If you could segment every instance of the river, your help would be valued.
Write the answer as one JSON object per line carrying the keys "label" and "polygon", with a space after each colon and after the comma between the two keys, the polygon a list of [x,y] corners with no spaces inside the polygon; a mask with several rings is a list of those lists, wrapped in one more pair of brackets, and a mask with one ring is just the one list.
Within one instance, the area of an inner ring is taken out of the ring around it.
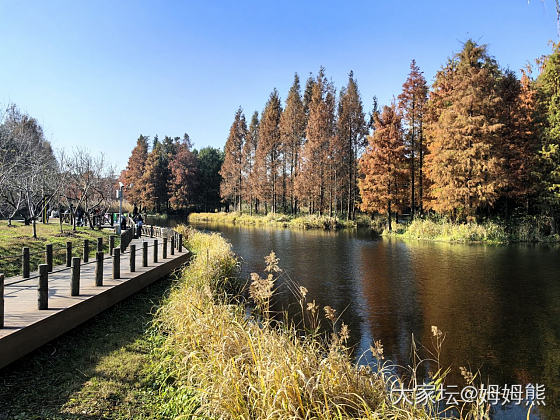
{"label": "river", "polygon": [[[349,325],[357,358],[367,350],[374,339],[382,341],[385,357],[398,364],[407,365],[410,361],[412,336],[419,347],[433,348],[432,325],[436,326],[446,334],[441,357],[442,365],[452,368],[448,382],[464,385],[458,368],[463,365],[473,371],[480,370],[483,382],[502,386],[506,384],[545,384],[547,406],[538,410],[541,414],[530,418],[554,419],[560,417],[560,248],[555,246],[521,244],[504,246],[465,244],[375,238],[368,232],[348,231],[330,232],[209,224],[197,224],[198,228],[219,232],[231,242],[234,250],[242,260],[242,274],[246,279],[251,272],[263,272],[264,258],[272,249],[276,252],[285,275],[309,290],[308,299],[315,299],[319,305],[330,305],[342,314],[342,320]],[[526,408],[510,405],[496,411],[494,419],[526,418]],[[286,309],[295,299],[280,286],[277,304]]]}

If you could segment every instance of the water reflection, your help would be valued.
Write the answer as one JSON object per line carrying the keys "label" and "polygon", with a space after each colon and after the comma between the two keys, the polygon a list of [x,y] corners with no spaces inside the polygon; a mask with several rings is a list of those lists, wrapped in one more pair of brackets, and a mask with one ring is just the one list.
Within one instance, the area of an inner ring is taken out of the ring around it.
{"label": "water reflection", "polygon": [[[280,259],[280,265],[292,279],[305,286],[319,305],[331,305],[343,314],[342,319],[350,326],[357,357],[368,348],[373,338],[382,340],[386,356],[398,364],[409,363],[412,333],[420,345],[432,348],[431,326],[436,325],[447,334],[441,359],[443,366],[452,366],[450,383],[463,385],[458,366],[469,366],[474,370],[480,368],[484,382],[498,385],[537,383],[546,384],[548,405],[540,410],[541,418],[555,419],[560,411],[560,250],[556,247],[521,245],[502,247],[384,239],[374,241],[368,233],[346,232],[303,231],[284,229],[204,224],[197,226],[219,231],[232,242],[235,252],[243,258],[243,275],[264,269],[264,256],[274,249]],[[508,407],[497,412],[495,418],[526,418],[526,408]],[[281,303],[286,307],[293,301],[293,297],[284,292]]]}

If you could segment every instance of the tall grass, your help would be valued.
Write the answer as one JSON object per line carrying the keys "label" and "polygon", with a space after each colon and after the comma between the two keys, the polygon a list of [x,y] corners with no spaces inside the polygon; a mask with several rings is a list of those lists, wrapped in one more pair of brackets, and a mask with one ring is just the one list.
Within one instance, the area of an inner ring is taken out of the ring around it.
{"label": "tall grass", "polygon": [[[371,353],[378,359],[379,368],[376,372],[356,365],[347,344],[348,327],[339,323],[335,312],[331,307],[318,308],[314,300],[307,299],[307,289],[299,288],[300,309],[306,315],[308,335],[291,324],[274,320],[269,314],[269,305],[280,269],[273,253],[267,259],[264,277],[253,272],[249,291],[256,309],[251,312],[223,292],[223,287],[232,282],[237,273],[237,261],[228,243],[220,235],[201,233],[190,229],[184,232],[188,239],[188,246],[196,255],[183,273],[182,281],[176,286],[157,314],[154,327],[160,340],[153,353],[152,375],[161,395],[165,395],[163,410],[167,416],[193,415],[205,418],[286,419],[304,418],[331,419],[339,418],[400,419],[425,419],[439,417],[438,410],[434,406],[426,408],[405,402],[393,403],[388,394],[389,379],[396,380],[382,362],[383,352],[380,342],[372,343]],[[315,332],[322,314],[333,330],[327,340]],[[436,376],[433,383],[442,380]],[[197,403],[193,407],[193,394]]]}
{"label": "tall grass", "polygon": [[355,228],[359,226],[369,226],[369,218],[366,216],[360,216],[354,221],[336,217],[313,215],[302,215],[296,216],[277,213],[270,213],[266,215],[252,215],[236,212],[221,212],[217,213],[191,213],[188,218],[189,222],[205,222],[226,223],[244,225],[270,225],[280,227],[288,227],[306,229],[312,229],[335,230],[340,229]]}
{"label": "tall grass", "polygon": [[384,231],[385,234],[392,234],[403,238],[458,242],[482,242],[499,244],[513,242],[558,242],[560,238],[559,234],[553,234],[551,228],[552,220],[544,216],[527,216],[514,219],[508,223],[498,220],[479,223],[454,223],[444,219],[415,219],[408,224],[397,224],[391,232]]}

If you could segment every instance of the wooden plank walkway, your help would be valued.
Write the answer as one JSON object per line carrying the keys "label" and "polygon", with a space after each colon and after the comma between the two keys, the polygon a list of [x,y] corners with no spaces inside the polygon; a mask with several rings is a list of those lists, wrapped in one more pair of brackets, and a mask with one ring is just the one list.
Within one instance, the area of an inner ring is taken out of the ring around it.
{"label": "wooden plank walkway", "polygon": [[[190,254],[184,246],[181,253],[177,248],[172,256],[170,252],[170,241],[167,245],[167,258],[163,258],[163,238],[141,237],[130,242],[136,246],[135,259],[135,272],[130,272],[130,245],[120,258],[120,278],[112,279],[113,261],[111,256],[106,254],[103,265],[103,286],[95,286],[95,259],[87,264],[82,263],[80,270],[80,290],[78,296],[71,296],[71,268],[64,266],[53,267],[53,272],[48,274],[48,309],[38,310],[38,278],[25,280],[19,284],[8,285],[14,281],[23,280],[22,276],[5,279],[4,302],[4,328],[0,328],[0,368],[19,358],[78,325],[157,280],[169,274],[189,261]],[[148,267],[143,267],[143,254],[142,249],[144,241],[148,242]],[[154,239],[158,239],[158,262],[154,264]],[[33,278],[38,273],[30,273]]]}

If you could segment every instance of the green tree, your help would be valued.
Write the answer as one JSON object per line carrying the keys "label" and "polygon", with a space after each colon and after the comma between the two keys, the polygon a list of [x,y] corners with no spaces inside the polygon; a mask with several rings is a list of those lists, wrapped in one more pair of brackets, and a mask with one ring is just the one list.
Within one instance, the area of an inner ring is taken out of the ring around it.
{"label": "green tree", "polygon": [[218,149],[210,147],[206,147],[198,151],[194,150],[198,165],[198,183],[199,187],[196,202],[200,203],[201,207],[205,212],[214,210],[220,207],[220,187],[222,179],[220,173],[224,158],[223,152]]}
{"label": "green tree", "polygon": [[555,231],[558,222],[560,210],[560,43],[553,45],[553,52],[549,56],[545,57],[542,63],[542,71],[537,80],[537,86],[539,94],[539,101],[543,110],[544,118],[543,146],[540,152],[542,165],[542,172],[545,191],[545,202],[549,213],[554,217],[555,223]]}

